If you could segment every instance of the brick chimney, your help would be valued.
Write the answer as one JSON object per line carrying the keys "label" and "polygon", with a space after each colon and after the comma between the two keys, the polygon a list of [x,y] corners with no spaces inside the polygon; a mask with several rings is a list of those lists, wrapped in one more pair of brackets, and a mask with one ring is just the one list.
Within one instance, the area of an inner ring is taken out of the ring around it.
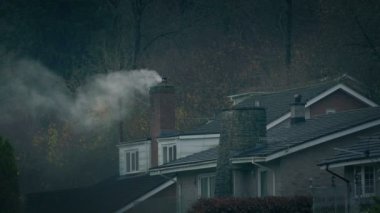
{"label": "brick chimney", "polygon": [[305,103],[302,102],[302,96],[298,94],[295,94],[294,97],[294,103],[291,104],[290,107],[291,114],[290,121],[291,124],[295,124],[297,123],[304,122],[305,120]]}
{"label": "brick chimney", "polygon": [[252,148],[261,142],[262,138],[266,136],[266,112],[264,108],[260,107],[248,107],[246,108],[235,108],[223,111],[222,118],[219,148],[218,149],[218,154],[215,187],[215,195],[218,197],[225,197],[232,196],[232,166],[230,159],[236,152],[248,148]]}
{"label": "brick chimney", "polygon": [[166,78],[163,78],[163,81],[159,84],[150,88],[149,94],[150,92],[151,114],[151,124],[150,128],[151,142],[151,166],[153,167],[158,165],[158,149],[157,138],[161,135],[171,132],[175,132],[175,89],[173,85],[169,85]]}

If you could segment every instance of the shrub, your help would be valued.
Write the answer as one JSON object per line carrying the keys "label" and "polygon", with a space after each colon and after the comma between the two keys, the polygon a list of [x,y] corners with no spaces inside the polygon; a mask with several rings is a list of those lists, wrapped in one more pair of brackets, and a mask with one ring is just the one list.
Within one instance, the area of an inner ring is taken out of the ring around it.
{"label": "shrub", "polygon": [[251,212],[256,213],[312,213],[312,198],[304,196],[296,196],[294,197],[275,197],[253,198],[223,198],[201,199],[199,200],[190,208],[189,213],[230,213],[234,212],[251,213]]}

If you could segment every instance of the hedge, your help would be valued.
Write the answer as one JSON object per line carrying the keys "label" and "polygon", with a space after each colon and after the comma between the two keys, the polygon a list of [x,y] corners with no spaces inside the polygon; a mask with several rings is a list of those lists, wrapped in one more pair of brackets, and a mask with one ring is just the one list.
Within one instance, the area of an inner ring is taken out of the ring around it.
{"label": "hedge", "polygon": [[222,198],[200,199],[190,208],[189,213],[230,213],[234,212],[259,213],[312,213],[312,198],[304,196],[296,196],[294,197],[275,197],[253,198]]}

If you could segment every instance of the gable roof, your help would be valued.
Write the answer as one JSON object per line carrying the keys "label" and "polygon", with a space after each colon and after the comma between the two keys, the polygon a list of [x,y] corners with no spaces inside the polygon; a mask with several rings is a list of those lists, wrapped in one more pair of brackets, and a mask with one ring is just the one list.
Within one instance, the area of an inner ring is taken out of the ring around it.
{"label": "gable roof", "polygon": [[[357,129],[357,131],[377,125],[380,125],[380,107],[370,107],[366,108],[319,116],[309,119],[302,123],[289,126],[283,126],[271,129],[267,134],[267,145],[258,149],[253,148],[250,150],[245,151],[238,155],[236,158],[254,156],[266,156],[268,161],[276,158],[275,154],[281,151],[285,151],[290,154],[293,147],[299,146],[308,142],[326,137],[326,141],[329,140],[334,139],[333,134],[352,129],[353,130],[346,133],[350,134],[356,131],[352,128],[367,124],[361,128]],[[378,121],[369,126],[372,121]],[[336,136],[339,137],[343,135],[339,134]]]}
{"label": "gable roof", "polygon": [[332,168],[336,167],[340,167],[350,165],[354,165],[375,162],[380,162],[380,131],[370,136],[364,137],[359,138],[357,142],[353,145],[343,148],[336,148],[337,152],[336,154],[326,159],[322,162],[317,165],[323,168],[328,166]]}
{"label": "gable roof", "polygon": [[[335,81],[330,81],[305,87],[289,89],[276,92],[265,92],[253,93],[243,101],[237,104],[236,107],[254,107],[256,102],[259,102],[260,106],[266,108],[267,118],[267,130],[275,126],[290,117],[290,104],[294,98],[295,93],[302,95],[302,100],[306,103],[305,106],[307,107],[313,104],[336,91],[341,90],[354,97],[371,107],[377,107],[377,104],[343,84]],[[184,135],[203,134],[215,134],[220,132],[220,114],[214,120],[210,121],[205,124],[188,131],[183,132]]]}
{"label": "gable roof", "polygon": [[146,175],[114,177],[91,186],[82,188],[71,189],[47,192],[29,194],[27,197],[26,212],[114,212],[137,200],[158,187],[166,183],[173,184],[173,180],[159,176],[152,176],[145,174]]}
{"label": "gable roof", "polygon": [[[253,158],[257,158],[261,161],[269,161],[303,149],[312,146],[358,131],[375,126],[380,126],[380,107],[367,108],[319,116],[298,124],[289,126],[284,125],[278,126],[268,130],[266,144],[260,144],[260,146],[253,147],[236,154],[232,160],[233,163],[242,163],[251,162]],[[210,168],[216,164],[217,154],[217,148],[213,148],[208,150],[188,156],[158,167],[151,169],[151,174],[165,173],[169,173],[173,171],[182,171],[200,168]]]}

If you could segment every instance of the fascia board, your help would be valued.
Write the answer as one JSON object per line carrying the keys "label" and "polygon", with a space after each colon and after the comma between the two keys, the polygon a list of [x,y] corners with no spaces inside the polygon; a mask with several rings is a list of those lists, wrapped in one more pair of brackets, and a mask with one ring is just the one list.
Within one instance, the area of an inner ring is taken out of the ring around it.
{"label": "fascia board", "polygon": [[149,172],[150,175],[158,175],[171,173],[187,171],[203,169],[212,168],[216,167],[216,161],[209,161],[205,162],[193,164],[183,165],[174,166],[160,169],[151,169]]}
{"label": "fascia board", "polygon": [[372,158],[370,159],[365,159],[349,161],[341,162],[336,163],[326,164],[322,166],[319,167],[322,169],[326,169],[326,168],[328,164],[328,168],[335,168],[347,166],[359,165],[364,164],[380,162],[380,158]]}

